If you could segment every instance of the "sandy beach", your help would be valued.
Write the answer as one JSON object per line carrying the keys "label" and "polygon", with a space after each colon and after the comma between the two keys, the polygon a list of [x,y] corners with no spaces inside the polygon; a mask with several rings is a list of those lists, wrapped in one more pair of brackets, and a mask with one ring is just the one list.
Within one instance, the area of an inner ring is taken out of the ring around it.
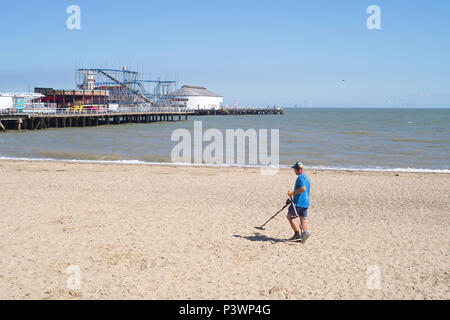
{"label": "sandy beach", "polygon": [[[262,231],[256,229],[284,205],[287,191],[293,188],[295,177],[291,170],[282,170],[275,176],[262,176],[257,168],[209,168],[53,162],[0,161],[1,212],[0,217],[0,299],[450,299],[450,175],[425,173],[307,171],[312,185],[312,205],[309,212],[311,236],[306,244],[288,244],[281,240],[293,236],[283,212]],[[78,267],[81,272],[81,290],[67,288],[68,266]],[[379,289],[373,287],[374,270],[379,270]]]}

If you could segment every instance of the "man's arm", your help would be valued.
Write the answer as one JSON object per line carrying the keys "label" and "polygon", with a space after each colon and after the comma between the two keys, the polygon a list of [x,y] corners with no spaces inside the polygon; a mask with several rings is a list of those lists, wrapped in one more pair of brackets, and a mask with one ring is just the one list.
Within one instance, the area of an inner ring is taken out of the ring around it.
{"label": "man's arm", "polygon": [[289,197],[293,197],[295,195],[300,195],[305,192],[307,191],[306,187],[304,179],[303,180],[300,176],[299,180],[300,182],[300,188],[294,191],[289,191],[288,194]]}
{"label": "man's arm", "polygon": [[305,192],[306,192],[306,187],[302,187],[298,189],[293,192],[294,195],[299,195]]}
{"label": "man's arm", "polygon": [[305,192],[306,191],[306,187],[302,187],[294,191],[290,191],[288,192],[288,196],[292,198],[295,195],[299,195]]}

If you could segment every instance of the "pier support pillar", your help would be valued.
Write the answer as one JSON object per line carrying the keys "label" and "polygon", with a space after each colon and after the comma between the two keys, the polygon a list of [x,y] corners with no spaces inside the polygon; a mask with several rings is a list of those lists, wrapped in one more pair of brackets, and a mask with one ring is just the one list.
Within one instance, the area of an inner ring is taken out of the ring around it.
{"label": "pier support pillar", "polygon": [[22,118],[19,118],[17,121],[17,129],[18,131],[22,130],[22,122],[23,124]]}
{"label": "pier support pillar", "polygon": [[0,120],[0,131],[7,132],[7,131],[5,127]]}
{"label": "pier support pillar", "polygon": [[34,127],[34,130],[41,129],[42,124],[42,120],[39,118],[37,119],[36,119]]}

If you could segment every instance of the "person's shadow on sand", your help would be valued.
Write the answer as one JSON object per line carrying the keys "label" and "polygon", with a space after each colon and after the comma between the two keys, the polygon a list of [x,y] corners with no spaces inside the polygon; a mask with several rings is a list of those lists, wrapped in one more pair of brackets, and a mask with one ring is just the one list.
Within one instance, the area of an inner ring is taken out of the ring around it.
{"label": "person's shadow on sand", "polygon": [[235,236],[233,237],[239,238],[246,239],[253,242],[268,242],[277,243],[284,242],[286,241],[282,239],[278,239],[270,237],[267,236],[259,233],[254,233],[254,235],[250,236],[233,235]]}

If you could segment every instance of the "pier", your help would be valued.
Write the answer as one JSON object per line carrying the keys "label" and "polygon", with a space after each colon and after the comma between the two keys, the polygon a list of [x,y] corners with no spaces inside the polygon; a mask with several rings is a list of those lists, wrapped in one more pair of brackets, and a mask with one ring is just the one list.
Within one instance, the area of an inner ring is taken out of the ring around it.
{"label": "pier", "polygon": [[117,125],[129,123],[148,123],[166,121],[178,121],[187,120],[189,115],[195,115],[194,111],[183,110],[178,108],[169,108],[165,109],[157,108],[151,109],[150,108],[141,109],[113,111],[103,111],[87,110],[79,111],[63,110],[39,112],[40,111],[28,112],[4,112],[0,111],[0,132],[10,130],[39,130],[53,128],[90,127],[104,125]]}
{"label": "pier", "polygon": [[216,115],[283,115],[285,111],[281,108],[221,108],[223,109],[209,110],[195,110],[195,116]]}
{"label": "pier", "polygon": [[189,116],[235,115],[280,115],[284,114],[284,110],[280,108],[275,109],[267,108],[244,108],[208,110],[188,110],[181,108],[134,108],[136,109],[107,110],[103,111],[93,110],[70,110],[65,109],[55,110],[50,110],[4,111],[0,111],[0,132],[6,132],[9,130],[39,130],[53,128],[92,127],[103,125],[117,125],[131,123],[148,123],[165,121],[169,122],[187,120]]}

